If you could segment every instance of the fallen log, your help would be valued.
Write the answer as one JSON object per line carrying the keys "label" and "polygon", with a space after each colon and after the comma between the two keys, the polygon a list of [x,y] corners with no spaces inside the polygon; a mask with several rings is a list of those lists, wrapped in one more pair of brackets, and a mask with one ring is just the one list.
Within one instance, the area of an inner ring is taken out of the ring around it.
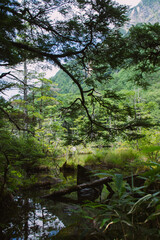
{"label": "fallen log", "polygon": [[53,198],[60,197],[64,195],[69,194],[73,192],[75,192],[82,189],[92,187],[90,188],[94,187],[107,183],[112,181],[112,177],[106,177],[104,178],[103,178],[96,180],[92,182],[85,183],[77,185],[64,189],[58,191],[54,191],[53,193],[43,196],[43,198]]}
{"label": "fallen log", "polygon": [[[91,182],[84,183],[67,188],[58,191],[54,191],[53,193],[43,196],[42,198],[49,198],[53,199],[56,198],[60,198],[60,197],[70,193],[78,191],[85,188],[90,188],[95,187],[100,185],[105,184],[111,196],[112,196],[114,192],[111,187],[108,183],[112,182],[113,181],[112,177],[107,177],[99,179],[98,179]],[[138,180],[138,184],[137,185],[142,184],[144,184],[144,179],[136,178],[137,177],[141,175],[137,174],[134,174],[136,175],[127,176],[129,177],[125,177],[122,179],[126,181],[131,185],[132,185],[132,181],[136,183],[137,179]],[[134,184],[135,185],[136,187],[136,184]]]}

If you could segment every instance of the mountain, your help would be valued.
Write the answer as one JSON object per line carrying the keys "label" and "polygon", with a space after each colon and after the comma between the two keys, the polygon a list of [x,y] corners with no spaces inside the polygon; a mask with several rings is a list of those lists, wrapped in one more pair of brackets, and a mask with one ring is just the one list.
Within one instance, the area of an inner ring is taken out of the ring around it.
{"label": "mountain", "polygon": [[138,5],[134,7],[129,10],[129,18],[130,20],[128,24],[127,23],[127,28],[129,28],[133,25],[135,25],[139,23],[149,23],[153,24],[157,22],[160,22],[160,0],[141,0],[141,1]]}
{"label": "mountain", "polygon": [[54,83],[55,84],[56,84],[58,88],[58,92],[62,94],[72,93],[76,93],[78,92],[78,88],[68,75],[64,72],[62,71],[64,70],[59,70],[56,74],[55,76],[51,77],[51,79]]}
{"label": "mountain", "polygon": [[[128,10],[128,16],[130,20],[124,27],[121,31],[125,34],[132,25],[135,25],[139,23],[149,23],[153,24],[157,22],[160,22],[160,0],[141,0],[141,2],[136,6]],[[69,77],[61,70],[59,70],[56,75],[51,78],[53,82],[57,84],[59,89],[59,92],[64,94],[65,93],[74,93],[78,92],[78,88],[77,87]]]}

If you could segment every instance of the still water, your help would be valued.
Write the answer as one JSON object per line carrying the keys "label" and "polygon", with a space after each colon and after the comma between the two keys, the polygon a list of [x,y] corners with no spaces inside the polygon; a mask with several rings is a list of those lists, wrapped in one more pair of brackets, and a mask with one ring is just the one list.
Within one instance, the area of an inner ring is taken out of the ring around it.
{"label": "still water", "polygon": [[[81,206],[74,201],[60,202],[42,198],[45,195],[49,193],[49,190],[39,189],[35,189],[29,192],[28,190],[19,192],[17,196],[14,197],[14,201],[5,204],[5,208],[0,207],[0,240],[21,240],[52,239],[56,239],[56,236],[60,230],[74,224],[76,224],[79,222],[84,223],[84,217],[82,221],[81,211],[76,210],[81,210]],[[73,174],[70,176],[58,173],[58,177],[61,181],[59,187],[63,187],[67,185],[72,185],[76,184],[77,176]],[[76,195],[72,195],[72,200],[77,200],[77,193],[74,194]],[[55,185],[51,191],[57,190]]]}
{"label": "still water", "polygon": [[14,199],[14,202],[3,211],[3,209],[0,210],[0,219],[1,239],[20,240],[25,239],[23,240],[46,239],[54,239],[53,235],[54,236],[63,228],[72,224],[76,221],[77,214],[72,211],[78,208],[78,205],[56,202],[49,200],[43,200],[35,196],[34,192],[34,196],[30,194],[24,195],[19,196]]}
{"label": "still water", "polygon": [[68,202],[67,203],[45,199],[40,197],[46,194],[46,190],[42,189],[27,191],[19,193],[18,196],[14,197],[14,201],[6,204],[5,208],[0,207],[0,240],[28,240],[33,239],[31,240],[42,239],[55,239],[55,237],[60,230],[76,222],[79,218],[76,210],[80,209],[79,205]]}

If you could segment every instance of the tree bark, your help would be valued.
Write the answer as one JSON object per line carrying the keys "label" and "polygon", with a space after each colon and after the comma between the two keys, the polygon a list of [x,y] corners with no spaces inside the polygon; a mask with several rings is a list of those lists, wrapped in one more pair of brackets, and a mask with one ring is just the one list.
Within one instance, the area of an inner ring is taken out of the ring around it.
{"label": "tree bark", "polygon": [[28,93],[28,89],[27,82],[28,78],[27,73],[28,75],[27,68],[27,63],[25,59],[24,64],[24,72],[23,87],[23,91],[24,107],[24,127],[25,129],[24,134],[25,136],[25,132],[28,131],[28,121],[27,123],[28,119],[28,111],[27,107]]}

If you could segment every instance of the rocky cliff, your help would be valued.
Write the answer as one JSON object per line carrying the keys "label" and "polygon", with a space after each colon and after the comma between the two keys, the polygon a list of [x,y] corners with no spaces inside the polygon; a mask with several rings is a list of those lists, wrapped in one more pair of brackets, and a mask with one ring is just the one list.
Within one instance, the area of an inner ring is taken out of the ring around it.
{"label": "rocky cliff", "polygon": [[138,23],[149,23],[153,24],[157,22],[160,22],[160,0],[141,0],[141,1],[138,5],[134,7],[129,10],[129,16],[130,20],[128,24],[127,23],[127,28],[129,28],[133,25],[135,25]]}

